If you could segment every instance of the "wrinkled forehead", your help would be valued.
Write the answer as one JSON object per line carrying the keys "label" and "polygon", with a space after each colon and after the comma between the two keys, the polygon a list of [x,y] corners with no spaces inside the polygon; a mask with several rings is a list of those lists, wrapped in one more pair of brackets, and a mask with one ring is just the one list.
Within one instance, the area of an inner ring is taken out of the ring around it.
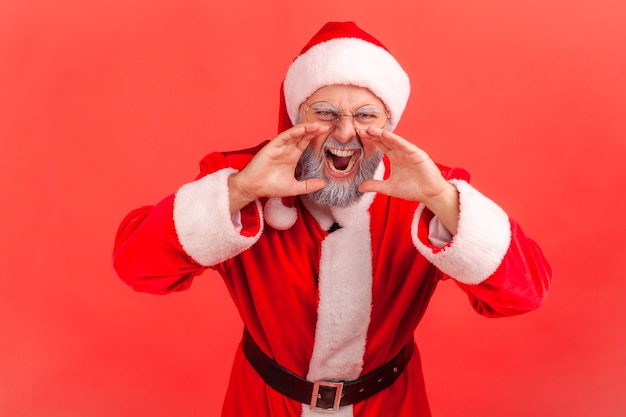
{"label": "wrinkled forehead", "polygon": [[386,108],[382,100],[376,96],[373,92],[366,88],[352,85],[339,84],[335,84],[322,87],[318,89],[310,96],[303,101],[309,104],[321,101],[332,103],[339,109],[354,109],[366,105],[375,105],[382,108]]}

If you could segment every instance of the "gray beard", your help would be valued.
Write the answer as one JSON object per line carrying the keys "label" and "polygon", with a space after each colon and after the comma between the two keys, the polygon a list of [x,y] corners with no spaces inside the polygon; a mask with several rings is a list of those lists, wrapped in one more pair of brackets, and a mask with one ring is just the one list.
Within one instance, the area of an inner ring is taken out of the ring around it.
{"label": "gray beard", "polygon": [[[326,157],[323,150],[316,156],[308,146],[302,154],[297,166],[296,173],[296,178],[301,181],[316,178],[323,178],[326,182],[326,186],[322,189],[312,193],[303,196],[312,202],[320,206],[347,207],[356,204],[364,194],[358,191],[358,187],[362,182],[373,178],[382,158],[382,152],[378,152],[368,159],[364,158],[363,149],[361,152],[361,158],[357,162],[358,166],[355,180],[346,180],[344,181],[324,176],[323,172],[326,161]],[[337,142],[333,142],[333,147],[337,148],[348,147]]]}

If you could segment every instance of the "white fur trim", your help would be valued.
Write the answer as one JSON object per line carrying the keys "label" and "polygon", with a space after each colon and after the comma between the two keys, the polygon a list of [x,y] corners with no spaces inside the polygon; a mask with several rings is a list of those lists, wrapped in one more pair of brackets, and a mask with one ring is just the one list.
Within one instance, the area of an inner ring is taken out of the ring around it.
{"label": "white fur trim", "polygon": [[419,221],[425,208],[423,204],[419,205],[414,217],[411,230],[414,243],[419,252],[444,273],[465,284],[477,284],[483,281],[493,274],[500,265],[509,247],[511,239],[510,221],[506,213],[495,203],[476,190],[464,180],[449,180],[459,190],[460,214],[457,234],[453,238],[450,246],[438,250],[418,239],[418,227],[423,223]]}
{"label": "white fur trim", "polygon": [[173,217],[176,231],[179,241],[186,252],[201,265],[210,266],[217,264],[237,255],[254,244],[261,235],[263,222],[260,203],[256,201],[261,223],[261,227],[258,234],[252,237],[245,237],[238,232],[233,223],[229,207],[229,195],[227,181],[228,177],[237,171],[231,168],[226,168],[184,185],[179,189],[175,196]]}
{"label": "white fur trim", "polygon": [[288,70],[284,82],[284,89],[286,108],[292,123],[296,123],[300,105],[317,90],[325,85],[342,84],[354,85],[367,88],[383,101],[390,113],[390,129],[394,130],[406,106],[410,92],[410,82],[408,76],[397,61],[387,50],[374,44],[358,38],[336,38],[316,45],[295,59]]}
{"label": "white fur trim", "polygon": [[283,204],[282,198],[275,197],[277,198],[269,198],[264,207],[264,217],[266,223],[275,229],[280,230],[286,230],[293,226],[297,219],[297,211],[295,207],[288,207]]}
{"label": "white fur trim", "polygon": [[307,210],[315,219],[323,230],[328,230],[332,227],[335,222],[335,220],[330,211],[329,207],[321,207],[312,202],[307,198],[301,198],[301,203],[305,206]]}
{"label": "white fur trim", "polygon": [[[352,380],[358,378],[363,368],[363,359],[365,354],[367,333],[371,317],[373,273],[371,256],[372,252],[369,208],[375,197],[375,193],[365,193],[356,205],[344,208],[331,208],[332,213],[341,228],[329,234],[322,243],[319,280],[319,304],[314,346],[307,377],[309,381],[322,380]],[[344,406],[334,415],[345,417],[353,417],[353,406]],[[302,417],[319,416],[318,412],[311,411],[308,405],[303,405]],[[375,178],[381,178],[384,171],[384,164],[380,164]]]}

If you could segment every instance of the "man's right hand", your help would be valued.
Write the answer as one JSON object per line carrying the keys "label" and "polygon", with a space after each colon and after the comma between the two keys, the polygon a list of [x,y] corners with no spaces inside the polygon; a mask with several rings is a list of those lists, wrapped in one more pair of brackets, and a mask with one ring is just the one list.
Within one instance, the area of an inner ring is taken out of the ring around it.
{"label": "man's right hand", "polygon": [[298,181],[295,177],[295,170],[300,157],[311,140],[328,134],[329,127],[314,123],[303,123],[295,126],[279,134],[260,150],[242,171],[230,176],[228,180],[231,213],[236,213],[252,201],[261,197],[285,197],[312,193],[323,188],[326,183],[323,179],[310,179],[303,181]]}

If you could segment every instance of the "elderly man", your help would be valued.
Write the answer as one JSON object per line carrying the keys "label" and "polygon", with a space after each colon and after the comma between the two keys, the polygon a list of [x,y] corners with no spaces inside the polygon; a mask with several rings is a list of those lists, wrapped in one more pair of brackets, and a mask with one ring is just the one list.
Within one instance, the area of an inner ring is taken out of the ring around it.
{"label": "elderly man", "polygon": [[244,327],[242,342],[235,358],[222,416],[312,416],[329,411],[341,416],[430,416],[420,359],[412,336],[440,279],[453,279],[468,296],[475,311],[489,317],[516,315],[538,307],[545,296],[552,272],[539,248],[500,207],[469,185],[466,171],[436,165],[422,149],[393,133],[408,100],[410,87],[407,74],[380,42],[351,22],[327,24],[315,35],[290,66],[283,84],[278,137],[255,148],[242,151],[210,154],[202,160],[200,176],[157,204],[132,211],[119,227],[113,261],[120,277],[137,290],[160,294],[187,289],[195,276],[210,268],[220,272],[239,311]]}

